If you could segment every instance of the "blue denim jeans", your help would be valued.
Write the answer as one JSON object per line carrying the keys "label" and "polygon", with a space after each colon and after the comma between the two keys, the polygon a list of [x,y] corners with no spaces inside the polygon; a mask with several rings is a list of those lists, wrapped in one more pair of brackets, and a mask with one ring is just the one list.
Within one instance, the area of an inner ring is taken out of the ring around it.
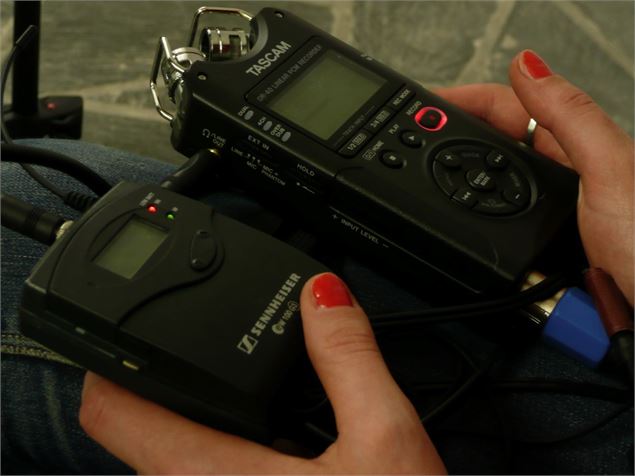
{"label": "blue denim jeans", "polygon": [[[79,426],[77,419],[84,369],[19,334],[17,313],[22,284],[46,248],[3,227],[2,235],[2,474],[128,474],[134,472],[89,439]],[[573,432],[615,410],[616,404],[582,397],[515,393],[493,396],[482,393],[464,402],[437,427],[431,429],[431,435],[451,473],[457,473],[632,474],[633,420],[632,408],[586,436],[561,445],[521,444],[511,439],[504,444],[486,435],[503,412],[505,421],[500,432],[531,439],[548,439]],[[157,183],[172,170],[173,166],[101,146],[62,140],[32,140],[29,144],[56,150],[81,160],[113,183],[122,180]],[[496,365],[492,372],[498,378],[515,379],[546,378],[610,384],[614,381],[550,349],[537,340]],[[422,301],[359,263],[346,258],[337,270],[348,283],[368,313],[412,309],[422,305]],[[35,183],[15,164],[2,163],[2,191],[70,218],[77,215],[61,204],[60,200]],[[256,202],[241,195],[217,193],[207,198],[220,213],[235,216],[257,213],[261,208]],[[457,338],[477,355],[487,352],[492,344],[459,324],[443,328],[445,333]],[[47,177],[66,190],[88,190],[62,174],[42,169]],[[414,373],[438,370],[444,357],[432,355],[425,361],[413,362]],[[408,359],[406,338],[385,348],[386,355],[402,353]],[[497,410],[490,414],[476,403],[495,398]],[[465,430],[464,422],[473,420],[472,430]],[[461,425],[461,431],[451,429]]]}

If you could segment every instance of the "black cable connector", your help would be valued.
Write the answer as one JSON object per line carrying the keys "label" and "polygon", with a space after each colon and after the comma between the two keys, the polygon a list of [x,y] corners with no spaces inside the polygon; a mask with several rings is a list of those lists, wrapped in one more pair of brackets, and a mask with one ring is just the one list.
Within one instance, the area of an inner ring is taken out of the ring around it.
{"label": "black cable connector", "polygon": [[222,164],[222,160],[219,152],[215,149],[202,149],[188,159],[188,161],[167,177],[161,183],[161,187],[188,197],[196,199],[204,195],[214,188],[210,185],[215,179]]}
{"label": "black cable connector", "polygon": [[85,212],[96,203],[99,199],[95,197],[74,191],[70,191],[65,193],[63,200],[65,204],[80,212]]}
{"label": "black cable connector", "polygon": [[1,196],[1,224],[6,227],[15,231],[20,234],[36,240],[46,245],[50,245],[55,241],[57,232],[65,221],[62,217],[42,209],[29,204],[12,196],[2,193]]}

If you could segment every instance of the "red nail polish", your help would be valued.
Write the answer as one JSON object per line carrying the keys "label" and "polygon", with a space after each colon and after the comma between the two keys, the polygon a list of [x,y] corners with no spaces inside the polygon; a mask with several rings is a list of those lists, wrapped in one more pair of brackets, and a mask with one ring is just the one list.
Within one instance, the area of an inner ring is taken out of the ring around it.
{"label": "red nail polish", "polygon": [[329,273],[320,276],[313,281],[312,288],[312,292],[315,298],[316,306],[319,307],[329,308],[339,306],[352,306],[353,303],[347,287],[340,278],[333,274]]}
{"label": "red nail polish", "polygon": [[547,64],[536,54],[530,50],[525,50],[521,56],[521,71],[527,76],[533,79],[539,79],[550,76],[553,74]]}

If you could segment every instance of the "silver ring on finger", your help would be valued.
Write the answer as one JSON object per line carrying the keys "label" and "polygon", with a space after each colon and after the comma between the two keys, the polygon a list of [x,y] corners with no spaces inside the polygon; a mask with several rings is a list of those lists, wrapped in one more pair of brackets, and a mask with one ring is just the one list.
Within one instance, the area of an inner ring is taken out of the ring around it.
{"label": "silver ring on finger", "polygon": [[524,142],[531,147],[533,147],[534,143],[534,139],[535,131],[537,127],[537,122],[532,118],[530,118],[527,128],[526,134]]}

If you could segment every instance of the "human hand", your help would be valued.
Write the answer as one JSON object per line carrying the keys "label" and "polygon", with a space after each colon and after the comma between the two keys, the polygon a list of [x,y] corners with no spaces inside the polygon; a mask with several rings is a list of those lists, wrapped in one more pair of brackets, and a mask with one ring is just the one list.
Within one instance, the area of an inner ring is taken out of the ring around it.
{"label": "human hand", "polygon": [[546,64],[533,52],[527,50],[517,54],[509,68],[511,87],[495,84],[478,84],[438,90],[437,94],[467,111],[483,119],[498,129],[519,140],[524,139],[531,116],[539,123],[534,136],[534,147],[543,154],[575,170],[580,176],[580,189],[578,205],[578,225],[585,251],[591,266],[601,268],[612,276],[629,302],[633,304],[634,283],[633,274],[633,166],[635,150],[633,140],[612,121],[589,96],[560,76],[554,75]]}
{"label": "human hand", "polygon": [[140,473],[162,474],[167,473],[193,474],[198,473],[350,473],[399,473],[438,474],[445,473],[445,468],[419,420],[417,413],[392,378],[382,358],[366,315],[339,278],[331,274],[322,274],[308,281],[301,294],[302,323],[308,354],[333,406],[339,437],[322,455],[314,459],[305,459],[280,453],[270,448],[200,425],[140,397],[90,372],[86,375],[80,412],[80,422],[86,433],[116,456]]}

